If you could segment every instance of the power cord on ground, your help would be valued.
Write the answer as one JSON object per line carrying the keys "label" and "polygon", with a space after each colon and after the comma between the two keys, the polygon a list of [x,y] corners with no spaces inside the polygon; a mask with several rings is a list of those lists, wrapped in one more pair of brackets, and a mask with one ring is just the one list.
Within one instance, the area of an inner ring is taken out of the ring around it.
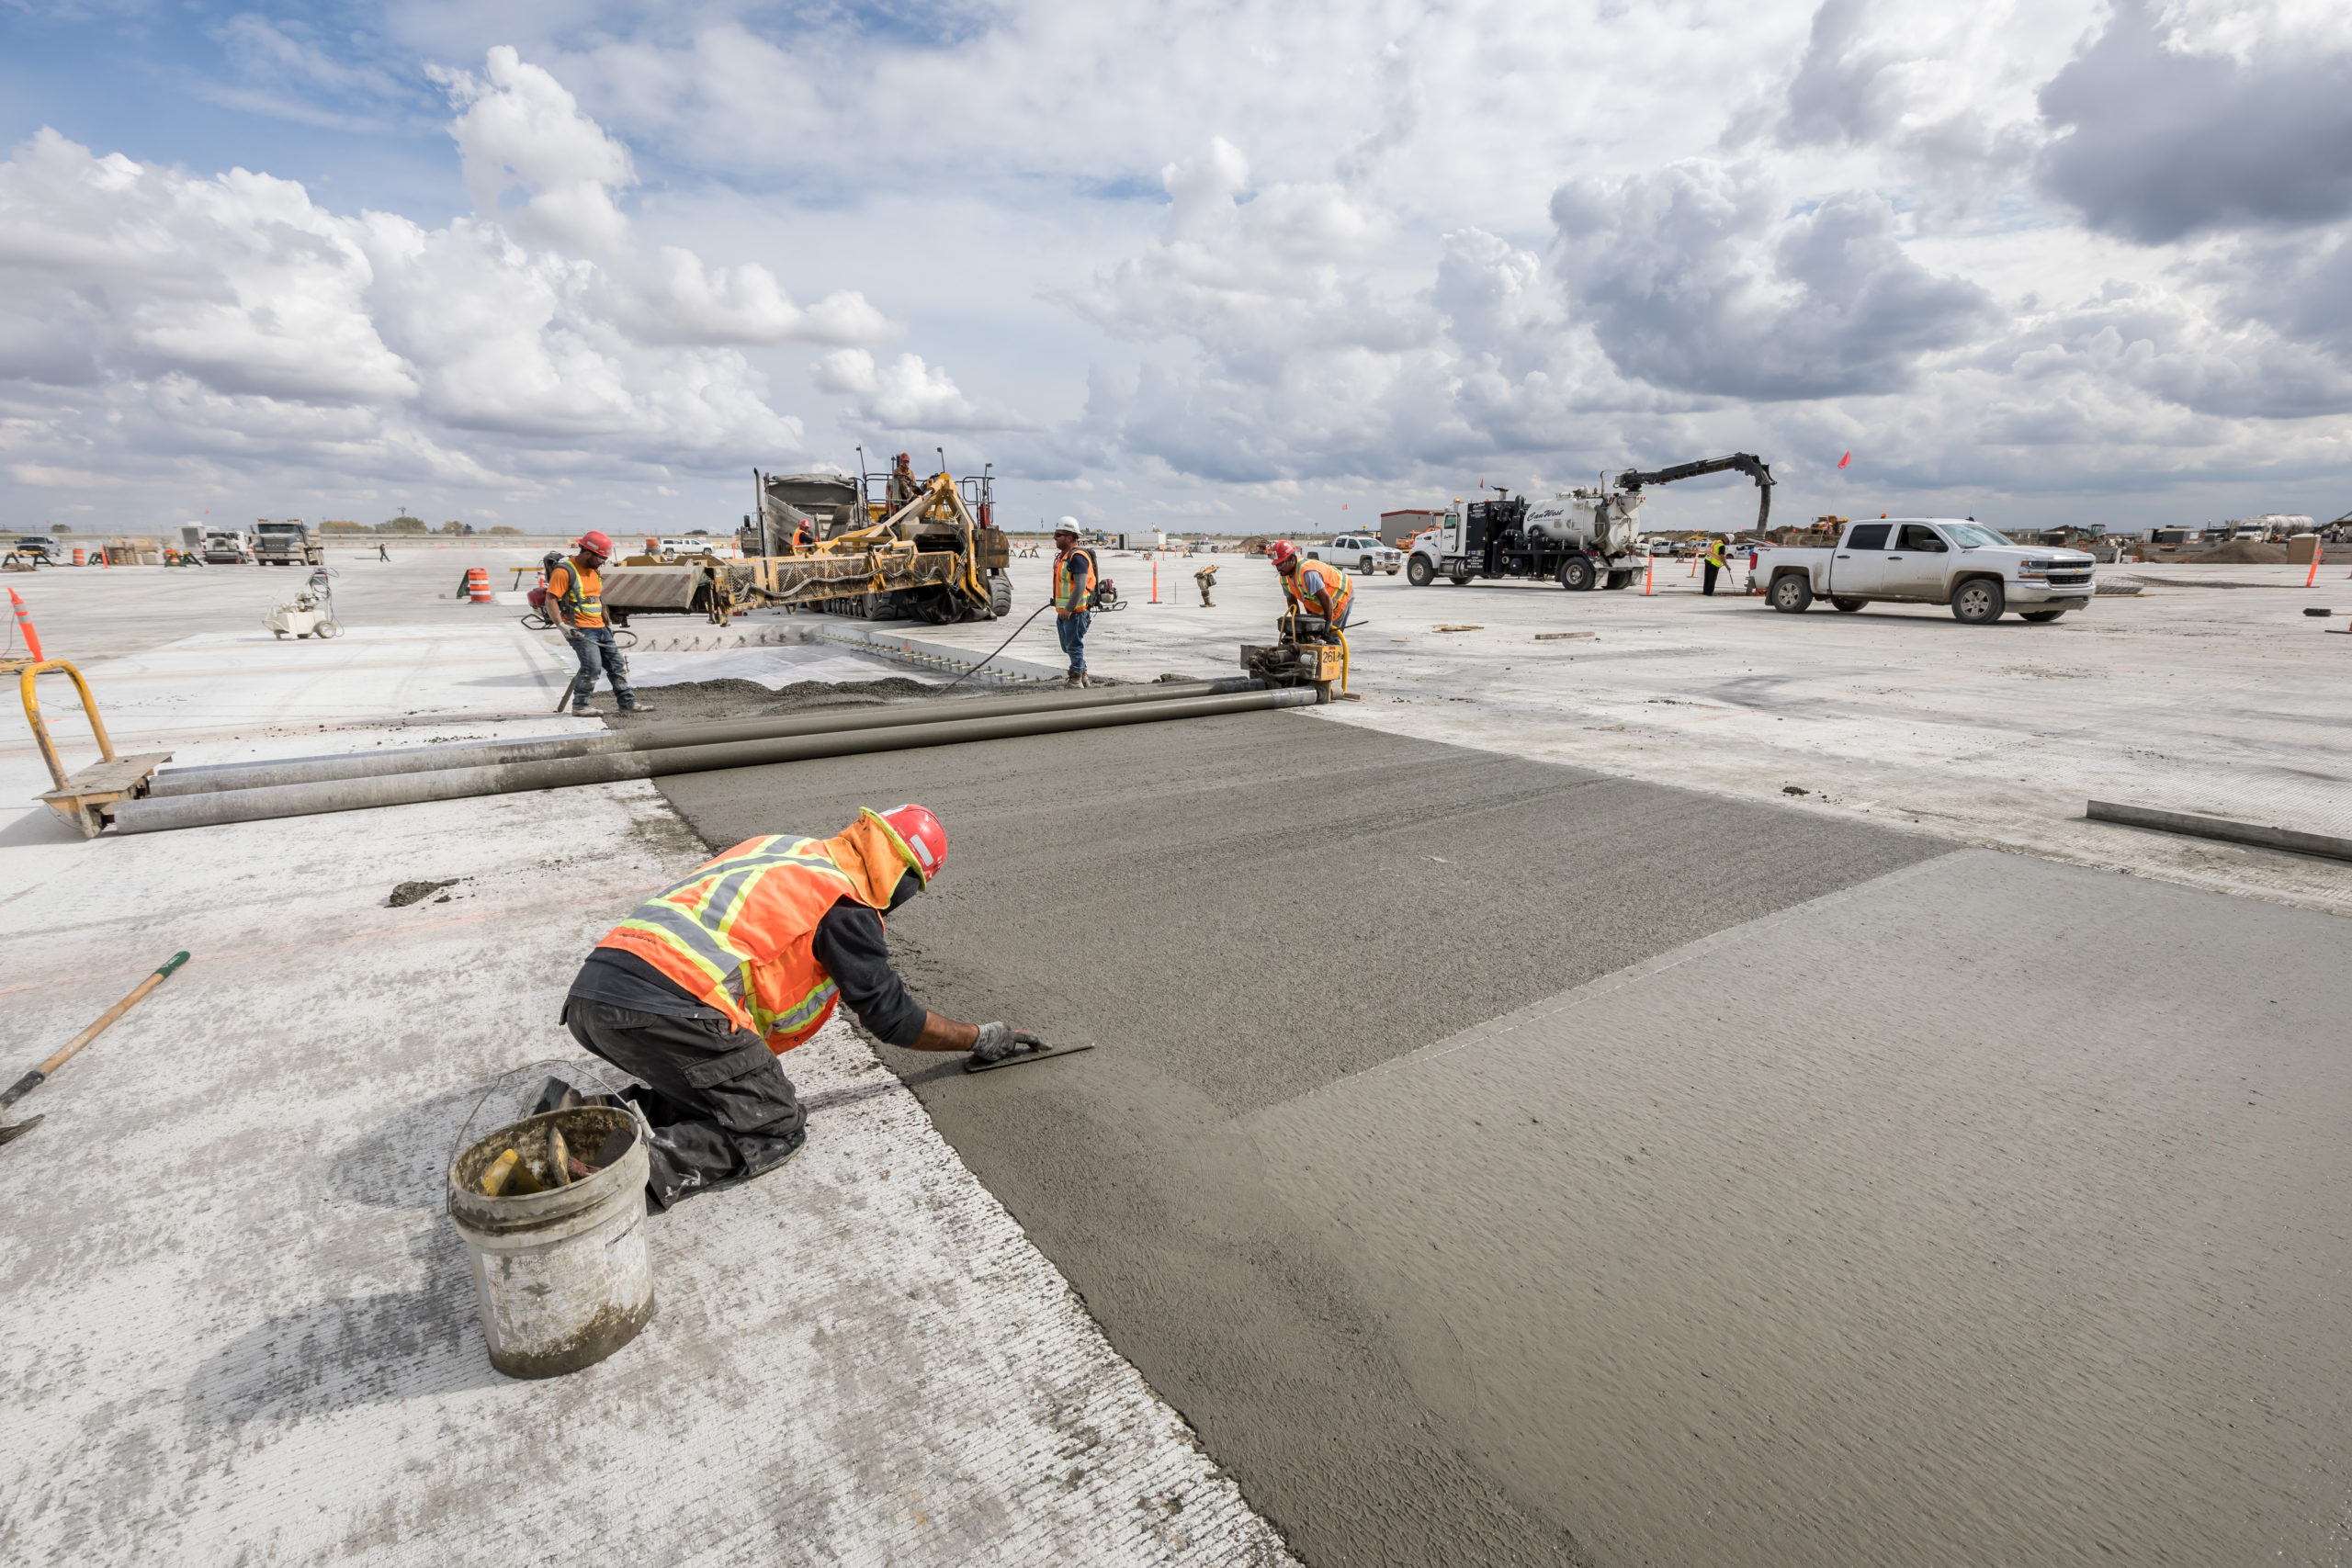
{"label": "power cord on ground", "polygon": [[974,664],[941,691],[940,695],[944,695],[1002,652],[1044,610],[1052,606],[1050,599],[1034,609],[1013,632],[987,657]]}

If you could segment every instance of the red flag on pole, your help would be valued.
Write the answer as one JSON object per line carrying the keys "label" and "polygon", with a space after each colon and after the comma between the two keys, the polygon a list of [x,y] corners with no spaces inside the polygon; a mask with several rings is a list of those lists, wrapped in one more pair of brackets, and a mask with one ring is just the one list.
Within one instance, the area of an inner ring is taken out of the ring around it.
{"label": "red flag on pole", "polygon": [[1850,463],[1851,454],[1849,449],[1841,457],[1837,466],[1838,469],[1845,469]]}

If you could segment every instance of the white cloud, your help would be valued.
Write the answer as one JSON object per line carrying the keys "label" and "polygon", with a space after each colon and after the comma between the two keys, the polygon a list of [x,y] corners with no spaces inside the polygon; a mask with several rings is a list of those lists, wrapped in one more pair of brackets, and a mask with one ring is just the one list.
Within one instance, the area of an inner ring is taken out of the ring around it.
{"label": "white cloud", "polygon": [[526,198],[514,219],[524,232],[580,252],[618,249],[628,238],[628,222],[614,202],[614,192],[637,183],[628,151],[580,111],[575,98],[546,70],[521,61],[515,50],[503,44],[488,51],[484,80],[464,72],[441,73],[454,102],[465,107],[449,129],[460,150],[465,185],[480,216],[494,217],[506,192],[520,186]]}
{"label": "white cloud", "polygon": [[[746,353],[788,343],[872,343],[895,330],[858,292],[840,291],[803,309],[763,264],[712,266],[684,246],[637,254],[612,192],[633,178],[628,158],[543,71],[493,50],[484,79],[452,78],[463,111],[451,128],[484,210],[433,229],[390,212],[338,213],[317,203],[300,184],[240,169],[208,177],[84,148],[46,129],[0,164],[0,450],[19,483],[56,489],[70,473],[108,473],[214,485],[244,472],[332,485],[396,479],[479,489],[542,489],[578,477],[733,469],[797,451],[802,422],[770,406],[766,379]],[[497,203],[512,184],[528,199],[504,213]]]}
{"label": "white cloud", "polygon": [[1029,423],[1007,413],[976,405],[963,394],[944,367],[928,366],[922,356],[908,352],[883,367],[864,348],[843,348],[821,356],[812,367],[812,380],[821,390],[848,396],[854,400],[846,424],[873,424],[895,432],[983,432],[1029,429]]}

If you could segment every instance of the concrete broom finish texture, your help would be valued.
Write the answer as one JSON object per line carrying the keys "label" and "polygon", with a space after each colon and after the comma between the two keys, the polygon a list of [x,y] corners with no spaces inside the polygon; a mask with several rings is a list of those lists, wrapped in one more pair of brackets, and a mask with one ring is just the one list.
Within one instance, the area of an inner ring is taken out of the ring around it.
{"label": "concrete broom finish texture", "polygon": [[[659,794],[641,782],[86,842],[37,805],[0,811],[0,980],[9,1077],[48,1054],[178,947],[192,962],[10,1114],[47,1120],[0,1152],[9,1214],[1,1230],[0,1561],[11,1563],[965,1563],[1282,1564],[1283,1544],[1088,1317],[1066,1284],[861,1043],[838,1023],[793,1054],[789,1067],[811,1106],[809,1145],[783,1168],[649,1221],[658,1311],[639,1337],[597,1367],[546,1382],[511,1382],[489,1367],[461,1247],[444,1211],[443,1167],[470,1114],[479,1133],[526,1111],[551,1061],[581,1055],[556,1015],[582,953],[619,915],[705,857]],[[561,671],[508,626],[356,628],[325,645],[223,633],[86,667],[126,749],[161,742],[189,763],[578,728],[578,720],[482,723],[559,687]],[[0,750],[0,801],[24,803],[46,783],[24,731]],[[424,901],[391,908],[386,896],[409,880],[448,884]],[[384,728],[387,712],[432,723]]]}

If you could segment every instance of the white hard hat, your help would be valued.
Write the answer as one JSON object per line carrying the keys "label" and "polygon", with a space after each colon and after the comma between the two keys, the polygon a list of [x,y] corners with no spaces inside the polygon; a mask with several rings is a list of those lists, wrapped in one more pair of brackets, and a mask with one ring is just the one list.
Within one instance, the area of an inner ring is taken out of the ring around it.
{"label": "white hard hat", "polygon": [[1081,531],[1076,517],[1066,515],[1057,519],[1056,532],[1067,531],[1076,534]]}

